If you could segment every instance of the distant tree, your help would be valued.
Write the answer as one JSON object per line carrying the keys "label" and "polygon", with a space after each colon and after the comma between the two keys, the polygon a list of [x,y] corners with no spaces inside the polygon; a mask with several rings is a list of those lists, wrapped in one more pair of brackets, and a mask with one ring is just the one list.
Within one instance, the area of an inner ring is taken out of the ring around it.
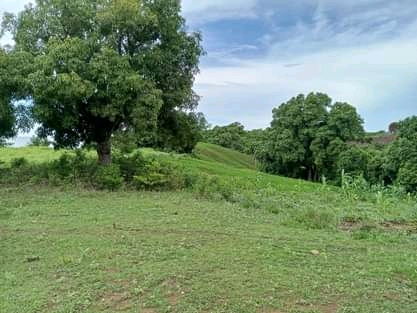
{"label": "distant tree", "polygon": [[29,96],[28,88],[26,82],[26,72],[21,69],[30,65],[31,58],[27,54],[19,52],[11,52],[4,49],[0,48],[0,145],[4,145],[7,139],[16,136],[18,130],[27,131],[32,127],[32,121],[30,117],[30,109],[24,104],[19,104],[18,101],[27,99]]}
{"label": "distant tree", "polygon": [[221,146],[243,152],[244,148],[244,140],[245,132],[244,127],[240,122],[235,122],[225,126],[216,126],[211,129],[206,131],[204,135],[204,140],[210,143],[216,144]]}
{"label": "distant tree", "polygon": [[261,154],[265,147],[265,143],[267,138],[267,131],[263,129],[252,129],[254,130],[250,130],[246,131],[243,137],[243,151],[244,153],[252,155],[256,157]]}
{"label": "distant tree", "polygon": [[394,134],[398,131],[398,122],[394,122],[390,123],[388,128],[389,132],[389,133]]}
{"label": "distant tree", "polygon": [[42,138],[38,136],[35,135],[30,138],[30,141],[29,146],[40,147],[47,147],[52,143],[50,142],[49,142],[48,138]]}
{"label": "distant tree", "polygon": [[364,131],[362,126],[363,121],[352,106],[346,103],[337,102],[333,104],[331,98],[323,93],[311,93],[306,96],[302,94],[292,98],[273,110],[273,115],[268,142],[268,151],[264,156],[265,161],[269,163],[268,170],[278,174],[316,181],[323,175],[334,180],[336,173],[338,156],[346,147],[347,142],[363,137]]}
{"label": "distant tree", "polygon": [[3,29],[11,32],[16,43],[14,51],[24,51],[34,62],[22,69],[27,72],[35,119],[41,125],[39,134],[43,137],[52,136],[56,147],[75,147],[80,144],[95,145],[100,164],[109,164],[111,160],[111,138],[116,133],[127,129],[137,137],[151,134],[169,118],[183,122],[185,118],[182,111],[195,109],[198,98],[192,90],[194,76],[198,71],[198,61],[202,53],[200,34],[187,32],[179,1],[175,0],[75,0],[71,1],[53,0],[37,0],[35,5],[30,4],[16,16],[7,13],[3,21]]}
{"label": "distant tree", "polygon": [[368,153],[368,161],[365,178],[369,183],[374,184],[388,185],[392,184],[395,178],[396,174],[389,170],[389,167],[387,161],[387,152],[389,148],[386,147],[382,149],[377,149],[371,146],[367,151]]}
{"label": "distant tree", "polygon": [[354,176],[358,176],[362,175],[366,178],[368,174],[369,155],[366,150],[356,146],[357,145],[350,145],[347,149],[343,150],[339,155],[337,159],[337,167],[339,174],[343,171],[347,174]]}
{"label": "distant tree", "polygon": [[[341,169],[338,165],[340,154],[349,149],[347,142],[362,139],[365,133],[362,125],[363,121],[356,111],[354,107],[347,103],[336,102],[329,107],[325,121],[317,132],[315,137],[310,147],[314,155],[315,164],[320,171],[319,175],[323,175],[331,179],[338,179]],[[350,165],[349,168],[352,168],[356,165]],[[360,168],[359,163],[356,167]]]}
{"label": "distant tree", "polygon": [[417,120],[417,116],[412,116],[403,120],[398,123],[398,137],[388,149],[386,165],[387,169],[394,180],[405,187],[409,192],[417,192]]}

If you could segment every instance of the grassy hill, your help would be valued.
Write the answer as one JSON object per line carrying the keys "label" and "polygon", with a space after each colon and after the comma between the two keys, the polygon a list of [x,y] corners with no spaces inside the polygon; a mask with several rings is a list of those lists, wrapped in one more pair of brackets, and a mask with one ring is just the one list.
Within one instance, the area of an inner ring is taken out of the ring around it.
{"label": "grassy hill", "polygon": [[222,165],[226,165],[239,168],[256,169],[256,166],[254,158],[248,155],[241,153],[237,151],[225,148],[217,145],[206,143],[199,143],[195,149],[195,154],[197,158],[201,160],[221,163]]}
{"label": "grassy hill", "polygon": [[[23,185],[19,187],[0,187],[0,312],[208,312],[331,313],[416,312],[417,282],[417,222],[415,198],[397,198],[394,193],[376,192],[370,195],[353,186],[344,189],[259,173],[247,157],[212,145],[199,144],[195,157],[156,153],[157,157],[169,159],[193,174],[204,178],[191,188],[173,192],[139,192],[135,191],[103,192],[82,189],[72,186],[63,187]],[[0,161],[24,156],[34,162],[56,158],[61,152],[39,148],[0,149]],[[144,150],[147,155],[155,152]]]}

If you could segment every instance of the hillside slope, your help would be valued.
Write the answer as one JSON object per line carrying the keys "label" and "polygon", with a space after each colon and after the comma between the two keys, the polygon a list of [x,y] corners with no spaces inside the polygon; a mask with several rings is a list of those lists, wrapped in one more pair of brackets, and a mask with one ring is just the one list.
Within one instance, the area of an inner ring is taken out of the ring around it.
{"label": "hillside slope", "polygon": [[256,163],[253,157],[234,150],[222,147],[217,145],[206,143],[198,143],[194,151],[197,158],[205,161],[218,162],[222,164],[239,168],[256,169]]}

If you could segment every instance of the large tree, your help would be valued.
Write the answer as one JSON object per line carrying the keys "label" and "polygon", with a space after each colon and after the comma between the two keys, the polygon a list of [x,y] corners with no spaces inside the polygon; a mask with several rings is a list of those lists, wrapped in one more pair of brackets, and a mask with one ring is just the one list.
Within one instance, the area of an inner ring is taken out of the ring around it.
{"label": "large tree", "polygon": [[311,180],[318,180],[322,175],[334,179],[337,157],[346,147],[347,142],[361,137],[365,134],[362,125],[363,121],[351,105],[339,102],[333,103],[330,97],[323,93],[311,93],[306,96],[302,94],[292,98],[273,110],[273,117],[267,141],[267,147],[263,157],[267,169],[272,172],[284,175]]}
{"label": "large tree", "polygon": [[398,128],[397,132],[398,136],[387,151],[385,167],[390,176],[390,178],[406,188],[407,191],[413,192],[417,191],[417,116],[411,116],[398,123]]}
{"label": "large tree", "polygon": [[4,144],[8,138],[14,137],[19,129],[25,131],[32,126],[28,108],[25,104],[19,104],[18,101],[27,99],[29,94],[25,84],[26,74],[23,70],[23,68],[29,68],[31,56],[21,52],[12,52],[5,50],[7,49],[0,48],[0,146]]}
{"label": "large tree", "polygon": [[53,136],[57,147],[73,147],[83,144],[96,145],[100,164],[109,164],[111,160],[111,138],[115,132],[128,129],[141,136],[155,131],[165,118],[195,108],[197,98],[192,89],[194,76],[198,71],[198,61],[202,52],[200,34],[187,32],[179,0],[37,0],[35,5],[29,5],[16,16],[6,13],[3,24],[4,29],[11,32],[16,43],[13,50],[28,52],[34,58],[33,67],[28,79],[33,103],[34,118],[41,124],[40,134]]}

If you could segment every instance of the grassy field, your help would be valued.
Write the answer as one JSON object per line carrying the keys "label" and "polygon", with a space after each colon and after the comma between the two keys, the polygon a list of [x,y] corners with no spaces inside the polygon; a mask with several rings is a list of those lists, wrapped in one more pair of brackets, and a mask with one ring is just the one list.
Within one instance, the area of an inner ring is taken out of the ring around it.
{"label": "grassy field", "polygon": [[[398,312],[417,313],[417,206],[415,200],[370,195],[365,198],[353,191],[258,173],[249,166],[215,162],[219,157],[201,157],[177,156],[178,162],[188,169],[216,176],[224,186],[235,186],[230,197],[222,197],[217,193],[202,193],[197,190],[170,192],[104,192],[32,186],[0,188],[0,312],[140,312],[151,313],[174,312],[351,313]],[[5,150],[17,157],[23,156],[34,161],[42,161],[41,155],[52,158],[59,152],[34,148],[0,150],[0,159],[5,160]],[[221,158],[232,160],[237,156],[230,152]]]}
{"label": "grassy field", "polygon": [[22,157],[26,158],[29,162],[33,162],[37,163],[42,162],[47,162],[59,158],[66,150],[55,150],[51,148],[47,147],[30,147],[8,148],[0,148],[0,162],[3,162],[7,164],[12,160],[18,158],[22,158]]}

